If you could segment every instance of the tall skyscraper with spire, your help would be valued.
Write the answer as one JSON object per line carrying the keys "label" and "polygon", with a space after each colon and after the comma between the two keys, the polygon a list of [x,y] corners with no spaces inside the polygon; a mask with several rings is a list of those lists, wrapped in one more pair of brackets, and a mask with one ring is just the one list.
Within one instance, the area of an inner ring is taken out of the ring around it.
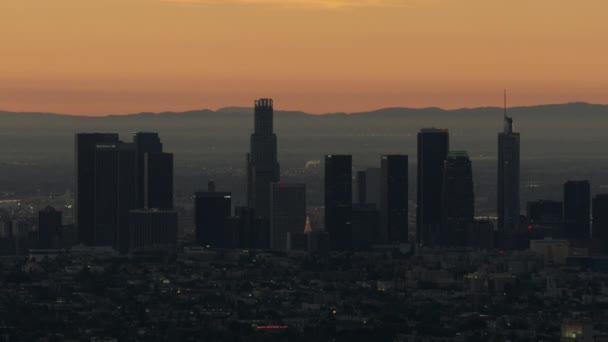
{"label": "tall skyscraper with spire", "polygon": [[277,138],[273,131],[273,99],[259,99],[254,102],[254,132],[251,136],[250,141],[250,152],[247,156],[247,175],[248,179],[247,190],[247,194],[248,206],[255,209],[257,216],[270,217],[270,184],[279,181],[280,177],[280,168],[277,158]]}
{"label": "tall skyscraper with spire", "polygon": [[520,134],[513,131],[513,119],[507,116],[507,112],[506,91],[504,92],[504,125],[503,132],[498,133],[498,158],[497,201],[498,229],[503,232],[511,232],[517,229],[519,224],[520,206],[519,190],[520,186]]}

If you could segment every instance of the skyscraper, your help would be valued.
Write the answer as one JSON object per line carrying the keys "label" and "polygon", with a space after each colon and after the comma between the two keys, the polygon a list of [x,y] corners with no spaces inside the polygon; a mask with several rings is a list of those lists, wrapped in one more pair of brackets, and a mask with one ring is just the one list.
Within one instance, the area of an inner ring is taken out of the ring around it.
{"label": "skyscraper", "polygon": [[74,216],[79,240],[86,245],[92,244],[92,235],[94,224],[95,170],[95,150],[97,144],[106,143],[114,143],[118,142],[118,134],[112,133],[80,133],[75,135],[75,158],[76,192]]}
{"label": "skyscraper", "polygon": [[593,221],[592,232],[592,236],[594,240],[600,241],[602,251],[607,253],[608,249],[608,194],[598,194],[593,198],[592,205]]}
{"label": "skyscraper", "polygon": [[474,215],[474,194],[473,187],[472,166],[468,154],[464,151],[452,151],[448,153],[445,163],[442,196],[442,227],[440,237],[440,244],[444,246],[465,246],[467,239],[467,228],[473,223]]}
{"label": "skyscraper", "polygon": [[330,233],[330,243],[333,250],[347,250],[351,248],[352,233],[351,229],[352,209],[352,155],[325,155],[325,177],[324,181],[325,197],[325,229]]}
{"label": "skyscraper", "polygon": [[254,132],[251,136],[250,141],[250,152],[247,157],[247,174],[248,178],[247,193],[248,205],[256,210],[256,215],[262,216],[268,218],[270,214],[270,184],[279,180],[280,176],[280,167],[277,161],[277,138],[273,131],[273,103],[272,99],[259,99],[254,102]]}
{"label": "skyscraper", "polygon": [[520,184],[520,134],[513,131],[513,119],[507,116],[506,103],[506,91],[505,94],[504,121],[504,131],[498,134],[498,159],[497,200],[498,230],[504,232],[511,232],[517,230],[519,225],[520,207],[519,188]]}
{"label": "skyscraper", "polygon": [[144,156],[144,208],[165,210],[169,210],[173,209],[173,154],[161,152],[146,152]]}
{"label": "skyscraper", "polygon": [[366,204],[375,204],[378,209],[380,206],[380,190],[381,168],[368,168],[365,173],[366,173],[366,189],[365,193],[366,197]]}
{"label": "skyscraper", "polygon": [[380,242],[408,242],[408,155],[383,155],[381,161],[381,184],[380,213],[381,223]]}
{"label": "skyscraper", "polygon": [[588,181],[567,181],[564,185],[564,234],[567,239],[584,239],[590,237],[590,226],[591,204],[590,185]]}
{"label": "skyscraper", "polygon": [[366,171],[358,171],[356,175],[356,179],[357,199],[357,203],[361,204],[365,204],[367,200],[366,199]]}
{"label": "skyscraper", "polygon": [[195,219],[196,239],[197,243],[204,245],[208,245],[212,247],[223,247],[224,229],[225,219],[231,216],[231,193],[227,192],[215,192],[209,191],[207,192],[199,192],[195,193]]}
{"label": "skyscraper", "polygon": [[544,235],[554,236],[562,231],[563,211],[563,203],[558,201],[538,200],[540,201],[528,202],[527,205],[527,214],[529,229],[532,230],[542,231]]}
{"label": "skyscraper", "polygon": [[172,251],[177,247],[177,241],[178,215],[176,211],[170,210],[145,209],[130,210],[129,235],[129,251],[145,250],[150,249],[158,249]]}
{"label": "skyscraper", "polygon": [[95,184],[94,201],[94,224],[91,244],[95,246],[110,246],[123,253],[128,251],[128,235],[129,211],[137,208],[137,197],[136,156],[134,144],[118,142],[109,144],[97,144],[95,151],[95,171],[94,180]]}
{"label": "skyscraper", "polygon": [[444,165],[449,149],[449,134],[447,129],[428,128],[421,130],[418,134],[417,175],[417,227],[416,235],[418,244],[430,246],[436,245],[439,241],[439,233],[441,225],[442,213],[442,200],[441,196],[442,190],[442,184],[444,177]]}
{"label": "skyscraper", "polygon": [[271,205],[270,228],[270,249],[281,251],[286,251],[288,246],[287,241],[288,237],[287,233],[299,233],[303,231],[306,223],[306,188],[305,184],[295,184],[271,183]]}
{"label": "skyscraper", "polygon": [[142,208],[146,207],[146,199],[145,194],[146,190],[145,175],[146,171],[145,162],[145,155],[148,153],[159,153],[163,151],[163,146],[160,140],[158,133],[150,132],[138,132],[133,134],[133,140],[135,147],[137,158],[136,172],[137,176],[137,207]]}

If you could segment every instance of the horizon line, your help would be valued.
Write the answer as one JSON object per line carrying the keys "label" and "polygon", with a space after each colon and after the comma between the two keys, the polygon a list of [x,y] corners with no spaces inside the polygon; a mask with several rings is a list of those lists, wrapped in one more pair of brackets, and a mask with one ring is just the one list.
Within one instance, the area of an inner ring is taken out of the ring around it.
{"label": "horizon line", "polygon": [[[100,114],[83,114],[67,113],[51,112],[29,111],[15,111],[0,109],[0,113],[21,114],[37,114],[76,117],[99,118],[109,117],[132,116],[146,114],[152,115],[173,114],[179,114],[202,111],[219,112],[230,108],[239,109],[251,109],[253,113],[254,106],[224,106],[216,109],[202,108],[177,111],[168,110],[151,112],[147,111],[122,113]],[[330,112],[316,113],[295,109],[280,109],[274,108],[274,111],[283,112],[295,112],[313,116],[338,115],[352,115],[376,112],[384,110],[393,109],[425,110],[434,109],[448,112],[451,111],[485,109],[504,109],[500,106],[470,106],[449,108],[436,106],[410,107],[406,106],[391,106],[387,107],[381,107],[374,109],[351,112]],[[528,105],[514,106],[509,108],[510,110],[522,108],[527,108],[549,106],[554,106],[578,104],[596,106],[608,106],[608,103],[596,103],[581,101],[569,101],[571,102],[553,103],[545,103]]]}

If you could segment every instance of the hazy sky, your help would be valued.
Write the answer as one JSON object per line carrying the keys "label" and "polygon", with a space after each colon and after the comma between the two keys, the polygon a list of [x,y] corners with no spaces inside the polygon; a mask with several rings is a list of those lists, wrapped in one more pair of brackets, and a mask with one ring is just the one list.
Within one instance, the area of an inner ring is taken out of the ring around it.
{"label": "hazy sky", "polygon": [[427,107],[501,106],[503,88],[509,88],[511,105],[580,101],[608,104],[608,1],[604,0],[0,0],[0,110],[58,112],[80,114],[100,114],[247,106],[257,97],[274,97],[276,108],[305,110],[311,112],[358,111],[391,106]]}

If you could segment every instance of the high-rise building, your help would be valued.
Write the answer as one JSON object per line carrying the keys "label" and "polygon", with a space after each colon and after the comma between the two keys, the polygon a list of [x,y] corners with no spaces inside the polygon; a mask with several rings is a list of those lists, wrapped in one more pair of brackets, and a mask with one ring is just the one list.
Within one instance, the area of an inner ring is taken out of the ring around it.
{"label": "high-rise building", "polygon": [[97,144],[118,142],[118,134],[112,133],[80,133],[75,135],[75,164],[76,192],[74,216],[76,228],[78,232],[79,241],[87,245],[92,244],[92,234],[94,226],[95,172],[95,150]]}
{"label": "high-rise building", "polygon": [[137,208],[137,197],[136,156],[134,144],[118,142],[107,144],[97,144],[95,151],[94,182],[94,225],[92,231],[91,246],[110,246],[123,253],[128,250],[128,235],[129,211]]}
{"label": "high-rise building", "polygon": [[330,242],[333,250],[347,250],[351,248],[352,234],[351,228],[352,210],[352,155],[325,155],[325,178],[324,182],[325,198],[325,229],[330,235]]}
{"label": "high-rise building", "polygon": [[274,182],[278,182],[280,177],[280,168],[277,158],[277,137],[273,130],[273,103],[272,99],[260,99],[255,101],[254,106],[254,132],[251,136],[250,141],[250,151],[247,157],[247,174],[248,178],[247,191],[248,206],[256,210],[257,215],[268,218],[270,214],[270,184]]}
{"label": "high-rise building", "polygon": [[146,184],[145,175],[146,171],[145,160],[145,155],[149,153],[161,153],[163,150],[163,146],[160,140],[158,133],[152,132],[137,132],[133,134],[133,143],[134,143],[137,156],[136,172],[138,181],[137,182],[137,207],[142,208],[146,207]]}
{"label": "high-rise building", "polygon": [[144,208],[165,210],[169,210],[173,209],[173,154],[160,152],[146,152],[144,156]]}
{"label": "high-rise building", "polygon": [[380,206],[380,192],[381,172],[381,168],[368,168],[366,171],[366,192],[365,190],[366,198],[366,204],[375,204],[378,209]]}
{"label": "high-rise building", "polygon": [[563,211],[563,202],[544,200],[539,200],[532,202],[528,202],[526,211],[528,222],[528,229],[531,230],[542,231],[544,236],[554,236],[562,231]]}
{"label": "high-rise building", "polygon": [[568,239],[585,239],[590,237],[591,200],[590,185],[588,181],[567,181],[564,185],[564,237]]}
{"label": "high-rise building", "polygon": [[145,209],[130,210],[129,235],[129,246],[128,250],[131,252],[141,250],[146,250],[157,249],[169,251],[174,251],[177,245],[178,225],[178,215],[176,211],[170,210]]}
{"label": "high-rise building", "polygon": [[366,171],[358,171],[356,175],[356,181],[357,199],[357,203],[361,204],[365,204],[367,200],[366,199]]}
{"label": "high-rise building", "polygon": [[440,244],[444,246],[465,246],[467,239],[467,229],[474,219],[474,194],[473,187],[472,166],[468,154],[464,151],[452,151],[448,153],[445,163],[442,196],[442,227],[440,237]]}
{"label": "high-rise building", "polygon": [[494,225],[492,221],[486,220],[474,220],[468,225],[467,234],[467,241],[466,246],[472,249],[477,250],[489,250],[494,248]]}
{"label": "high-rise building", "polygon": [[385,243],[390,242],[408,242],[408,155],[385,155],[381,157],[380,211],[381,225],[379,242]]}
{"label": "high-rise building", "polygon": [[418,135],[417,174],[417,205],[416,212],[417,216],[416,223],[416,235],[418,244],[429,246],[437,245],[439,241],[439,235],[441,224],[442,214],[441,210],[442,208],[441,197],[444,174],[444,165],[449,149],[449,134],[447,129],[427,128],[420,131]]}
{"label": "high-rise building", "polygon": [[592,235],[593,239],[599,241],[603,252],[608,252],[608,194],[598,194],[593,198],[592,205],[592,212],[593,218]]}
{"label": "high-rise building", "polygon": [[38,248],[43,249],[50,249],[55,247],[53,243],[56,237],[57,237],[61,234],[62,222],[62,212],[55,209],[53,207],[47,206],[46,208],[40,211],[38,217]]}
{"label": "high-rise building", "polygon": [[507,116],[506,103],[506,91],[505,94],[504,125],[503,132],[498,134],[498,160],[497,199],[498,229],[502,232],[510,232],[515,231],[519,228],[520,210],[520,199],[519,194],[520,190],[520,134],[513,131],[513,119]]}
{"label": "high-rise building", "polygon": [[231,193],[227,192],[209,192],[199,192],[195,193],[195,219],[196,239],[197,243],[207,246],[216,247],[224,247],[224,225],[227,218],[231,216]]}
{"label": "high-rise building", "polygon": [[369,249],[374,243],[378,242],[377,239],[379,235],[379,224],[380,222],[379,213],[375,205],[371,204],[354,204],[352,211],[352,248],[355,250],[362,250]]}
{"label": "high-rise building", "polygon": [[296,184],[272,183],[270,196],[271,202],[270,231],[270,249],[281,251],[286,251],[288,246],[287,241],[288,237],[287,233],[295,233],[302,232],[306,223],[306,188],[305,184]]}

